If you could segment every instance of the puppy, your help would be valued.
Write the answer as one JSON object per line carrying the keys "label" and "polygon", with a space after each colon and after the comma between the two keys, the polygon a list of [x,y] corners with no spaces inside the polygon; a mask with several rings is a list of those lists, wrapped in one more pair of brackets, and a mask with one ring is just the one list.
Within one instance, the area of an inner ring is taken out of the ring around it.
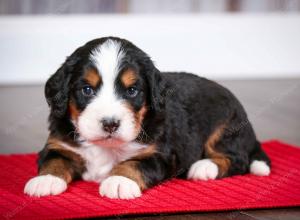
{"label": "puppy", "polygon": [[257,140],[252,127],[242,106],[232,93],[217,83],[188,73],[161,73],[155,66],[147,54],[127,40],[111,37],[92,40],[76,50],[47,82],[45,88],[45,95],[51,110],[49,118],[49,136],[44,148],[39,154],[38,165],[38,175],[27,182],[24,191],[27,195],[36,196],[56,195],[65,191],[69,183],[77,179],[100,182],[100,195],[111,198],[130,199],[141,196],[142,191],[158,184],[167,179],[174,177],[196,180],[207,180],[249,173],[261,176],[270,175],[270,161]]}

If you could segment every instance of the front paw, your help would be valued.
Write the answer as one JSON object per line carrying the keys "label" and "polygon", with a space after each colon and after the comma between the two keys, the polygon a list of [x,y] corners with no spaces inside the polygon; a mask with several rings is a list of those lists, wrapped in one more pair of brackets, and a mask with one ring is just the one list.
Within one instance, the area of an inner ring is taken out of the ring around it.
{"label": "front paw", "polygon": [[48,174],[49,175],[44,175],[35,177],[29,180],[26,184],[24,189],[24,193],[29,195],[32,196],[38,196],[36,197],[51,195],[57,195],[63,192],[67,189],[67,183],[61,178]]}
{"label": "front paw", "polygon": [[100,188],[100,195],[108,197],[114,199],[133,199],[141,196],[141,190],[137,183],[134,181],[126,177],[122,176],[111,176],[102,181]]}

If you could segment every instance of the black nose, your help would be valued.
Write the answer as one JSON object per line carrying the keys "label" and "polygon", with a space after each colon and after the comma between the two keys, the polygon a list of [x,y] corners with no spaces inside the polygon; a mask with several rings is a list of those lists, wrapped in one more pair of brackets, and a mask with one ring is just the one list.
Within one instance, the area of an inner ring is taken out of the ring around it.
{"label": "black nose", "polygon": [[103,130],[109,133],[113,133],[114,132],[118,129],[120,125],[120,121],[113,118],[105,118],[101,120],[102,126],[103,126]]}

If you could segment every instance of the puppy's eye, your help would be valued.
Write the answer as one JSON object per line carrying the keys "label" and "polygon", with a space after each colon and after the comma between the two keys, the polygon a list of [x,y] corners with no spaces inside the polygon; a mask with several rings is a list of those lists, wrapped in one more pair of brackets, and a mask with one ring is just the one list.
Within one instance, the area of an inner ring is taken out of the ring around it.
{"label": "puppy's eye", "polygon": [[86,86],[82,88],[82,94],[85,96],[89,97],[94,95],[94,91],[92,87],[90,86]]}
{"label": "puppy's eye", "polygon": [[126,91],[127,95],[132,98],[136,97],[138,93],[138,89],[135,87],[129,87]]}

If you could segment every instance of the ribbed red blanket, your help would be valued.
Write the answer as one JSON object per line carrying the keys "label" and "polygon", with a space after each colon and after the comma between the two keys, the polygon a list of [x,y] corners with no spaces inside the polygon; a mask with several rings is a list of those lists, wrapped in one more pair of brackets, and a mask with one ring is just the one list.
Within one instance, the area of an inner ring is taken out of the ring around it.
{"label": "ribbed red blanket", "polygon": [[42,219],[73,218],[110,216],[130,214],[163,213],[232,210],[259,208],[298,206],[300,205],[300,149],[277,141],[264,142],[263,147],[271,159],[272,163],[271,175],[268,177],[260,177],[252,175],[236,176],[219,180],[201,181],[189,181],[174,179],[144,192],[143,197],[133,200],[116,200],[100,197],[97,184],[80,181],[71,184],[66,192],[58,196],[50,196],[39,198],[32,198],[23,194],[24,185],[28,179],[36,175],[36,154],[0,156],[0,218],[9,219],[17,218],[22,219]]}

